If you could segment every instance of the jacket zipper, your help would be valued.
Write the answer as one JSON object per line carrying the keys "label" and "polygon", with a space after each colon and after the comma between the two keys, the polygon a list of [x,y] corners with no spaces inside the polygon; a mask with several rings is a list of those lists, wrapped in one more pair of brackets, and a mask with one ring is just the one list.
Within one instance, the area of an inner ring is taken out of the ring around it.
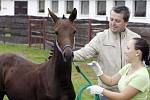
{"label": "jacket zipper", "polygon": [[121,32],[120,34],[120,53],[121,57],[120,55],[121,59],[121,69],[122,67],[122,50],[121,37]]}

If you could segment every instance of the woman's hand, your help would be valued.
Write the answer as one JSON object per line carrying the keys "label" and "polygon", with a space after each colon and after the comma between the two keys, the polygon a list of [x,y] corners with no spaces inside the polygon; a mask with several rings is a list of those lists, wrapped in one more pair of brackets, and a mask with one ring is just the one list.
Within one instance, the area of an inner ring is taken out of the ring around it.
{"label": "woman's hand", "polygon": [[101,76],[103,73],[103,72],[99,64],[97,63],[99,62],[93,61],[92,62],[87,64],[89,66],[91,66],[97,76]]}
{"label": "woman's hand", "polygon": [[94,85],[87,87],[87,90],[89,90],[91,94],[98,94],[102,95],[102,93],[104,89],[104,88],[101,87],[97,85]]}

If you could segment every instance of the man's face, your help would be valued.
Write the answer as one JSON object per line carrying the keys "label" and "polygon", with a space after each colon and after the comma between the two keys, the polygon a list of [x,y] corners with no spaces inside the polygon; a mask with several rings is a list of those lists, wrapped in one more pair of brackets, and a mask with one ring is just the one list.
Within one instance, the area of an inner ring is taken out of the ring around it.
{"label": "man's face", "polygon": [[109,26],[112,32],[120,32],[124,31],[125,27],[126,27],[128,22],[124,22],[123,15],[124,14],[118,13],[117,13],[112,10],[110,16]]}

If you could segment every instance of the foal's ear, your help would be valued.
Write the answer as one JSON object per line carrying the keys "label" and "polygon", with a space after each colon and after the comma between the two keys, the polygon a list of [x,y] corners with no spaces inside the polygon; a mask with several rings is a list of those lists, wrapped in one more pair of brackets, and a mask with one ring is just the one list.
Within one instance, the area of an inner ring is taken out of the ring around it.
{"label": "foal's ear", "polygon": [[48,7],[49,14],[51,17],[54,23],[56,23],[59,18],[52,12],[51,12],[49,8]]}
{"label": "foal's ear", "polygon": [[77,11],[75,7],[69,17],[69,20],[73,22],[76,18],[77,16]]}

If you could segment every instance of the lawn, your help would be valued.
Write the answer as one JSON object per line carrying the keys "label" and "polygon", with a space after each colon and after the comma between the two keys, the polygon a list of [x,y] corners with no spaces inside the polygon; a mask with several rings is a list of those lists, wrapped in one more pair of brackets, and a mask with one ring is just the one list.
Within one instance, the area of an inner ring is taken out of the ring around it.
{"label": "lawn", "polygon": [[[43,50],[35,48],[29,48],[28,45],[24,45],[8,44],[0,44],[0,54],[5,53],[14,53],[21,56],[25,57],[25,58],[30,60],[36,63],[41,63],[43,62],[48,58],[49,52],[48,50]],[[76,93],[78,93],[80,89],[81,88],[87,84],[87,80],[86,82],[81,75],[81,74],[78,73],[74,66],[74,65],[73,63],[72,75],[72,79],[73,83]],[[80,65],[81,70],[85,72],[82,72],[87,75],[90,80],[91,80],[95,85],[97,80],[95,76],[95,75],[92,70],[88,67],[87,67],[86,63],[92,61],[90,60],[86,60],[88,61],[78,63],[76,64]],[[94,100],[94,97],[89,94],[90,93],[85,90],[83,94],[82,95],[82,100]],[[6,96],[4,99],[4,100],[8,100]],[[150,96],[149,99],[147,100],[150,100]]]}

